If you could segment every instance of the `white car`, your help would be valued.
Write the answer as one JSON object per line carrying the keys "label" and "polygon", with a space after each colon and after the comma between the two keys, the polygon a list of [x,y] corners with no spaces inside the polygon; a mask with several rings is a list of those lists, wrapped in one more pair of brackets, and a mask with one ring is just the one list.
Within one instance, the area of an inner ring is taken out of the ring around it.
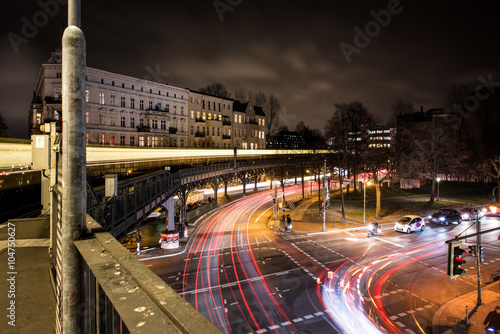
{"label": "white car", "polygon": [[425,228],[425,223],[423,219],[419,216],[411,215],[407,215],[402,217],[399,221],[395,223],[394,230],[399,232],[403,232],[408,234],[412,232],[413,231],[423,231]]}

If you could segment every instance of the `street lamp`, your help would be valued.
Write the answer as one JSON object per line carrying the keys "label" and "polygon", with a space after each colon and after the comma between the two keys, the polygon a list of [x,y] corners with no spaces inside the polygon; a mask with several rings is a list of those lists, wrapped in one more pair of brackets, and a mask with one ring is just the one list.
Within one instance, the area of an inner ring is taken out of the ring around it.
{"label": "street lamp", "polygon": [[371,182],[365,180],[363,188],[364,192],[364,198],[363,205],[364,203],[363,216],[363,222],[365,225],[366,211],[366,186],[371,184]]}
{"label": "street lamp", "polygon": [[439,184],[441,179],[438,177],[436,180],[438,184],[438,190],[437,197],[438,197],[437,201],[440,201],[439,188]]}

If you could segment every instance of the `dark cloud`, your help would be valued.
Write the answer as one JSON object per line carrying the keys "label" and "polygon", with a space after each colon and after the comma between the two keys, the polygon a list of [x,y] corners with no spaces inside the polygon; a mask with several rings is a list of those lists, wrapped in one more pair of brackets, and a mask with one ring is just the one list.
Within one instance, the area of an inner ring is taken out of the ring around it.
{"label": "dark cloud", "polygon": [[[441,107],[450,86],[459,83],[477,83],[477,77],[492,74],[494,81],[500,81],[498,70],[499,48],[497,39],[500,23],[496,18],[497,4],[492,0],[427,2],[406,0],[399,3],[397,14],[391,14],[389,23],[377,31],[366,46],[358,48],[359,53],[353,53],[349,64],[339,46],[343,42],[355,46],[355,26],[363,31],[368,23],[374,20],[374,14],[386,9],[396,1],[321,1],[305,2],[249,0],[233,1],[232,11],[216,12],[213,0],[161,1],[107,1],[85,0],[82,9],[82,25],[87,41],[87,64],[92,67],[142,78],[152,78],[151,70],[161,71],[161,80],[180,87],[197,88],[216,81],[223,82],[232,93],[237,87],[249,92],[263,91],[278,96],[284,108],[284,123],[292,128],[300,121],[322,130],[336,103],[359,100],[377,115],[387,119],[391,104],[399,97],[426,108]],[[37,31],[23,43],[13,47],[9,39],[12,33],[22,37],[24,22],[43,19],[41,3],[56,3],[60,0],[42,0],[38,2],[10,2],[8,16],[1,21],[3,38],[0,42],[0,67],[1,109],[10,127],[9,136],[27,137],[27,116],[34,83],[40,63],[48,58],[52,49],[59,48],[67,9],[54,7],[46,22],[38,21]],[[229,4],[227,0],[218,2]]]}

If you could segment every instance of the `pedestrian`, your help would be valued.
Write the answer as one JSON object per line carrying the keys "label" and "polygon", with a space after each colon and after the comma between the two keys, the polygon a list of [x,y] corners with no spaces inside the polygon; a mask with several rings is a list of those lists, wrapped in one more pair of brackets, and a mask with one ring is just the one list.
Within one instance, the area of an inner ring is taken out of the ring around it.
{"label": "pedestrian", "polygon": [[286,230],[290,231],[290,230],[292,226],[292,221],[290,215],[288,214],[286,218],[287,220],[287,226]]}

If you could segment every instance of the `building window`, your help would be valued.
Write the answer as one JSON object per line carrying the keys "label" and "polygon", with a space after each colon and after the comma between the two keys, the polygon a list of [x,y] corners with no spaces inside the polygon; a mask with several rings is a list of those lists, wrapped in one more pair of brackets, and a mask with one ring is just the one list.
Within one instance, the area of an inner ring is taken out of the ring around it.
{"label": "building window", "polygon": [[125,127],[126,120],[125,116],[121,116],[121,127]]}
{"label": "building window", "polygon": [[104,79],[101,79],[101,84],[104,84]]}
{"label": "building window", "polygon": [[135,109],[135,100],[136,99],[132,98],[130,100],[130,108]]}
{"label": "building window", "polygon": [[141,118],[139,124],[140,127],[143,127],[144,126],[144,122],[143,118]]}
{"label": "building window", "polygon": [[202,108],[205,109],[205,100],[202,100]]}
{"label": "building window", "polygon": [[220,104],[219,102],[218,107],[219,113],[221,110],[221,102]]}
{"label": "building window", "polygon": [[113,80],[112,82],[112,86],[115,86],[115,82]]}
{"label": "building window", "polygon": [[138,109],[143,110],[144,110],[144,100],[140,100],[140,108]]}
{"label": "building window", "polygon": [[37,124],[41,124],[42,122],[42,114],[38,113],[36,115],[36,119],[35,123]]}
{"label": "building window", "polygon": [[123,82],[122,84],[122,88],[125,88],[125,84]]}
{"label": "building window", "polygon": [[114,106],[116,102],[114,101],[116,100],[115,95],[110,95],[110,103],[113,107]]}
{"label": "building window", "polygon": [[99,144],[103,145],[105,140],[105,135],[103,134],[99,134]]}
{"label": "building window", "polygon": [[132,84],[131,89],[134,90],[134,85],[133,86]]}
{"label": "building window", "polygon": [[242,118],[240,114],[239,117],[239,123],[242,123]]}
{"label": "building window", "polygon": [[228,109],[230,112],[231,108],[231,105],[228,105]]}
{"label": "building window", "polygon": [[215,129],[216,128],[212,127],[212,136],[215,136]]}
{"label": "building window", "polygon": [[105,100],[104,93],[99,93],[99,104],[103,105],[105,104]]}
{"label": "building window", "polygon": [[152,120],[152,127],[153,129],[157,129],[158,127],[157,123],[158,123],[156,119],[154,120]]}
{"label": "building window", "polygon": [[133,137],[130,137],[130,146],[135,146],[135,137],[131,136]]}
{"label": "building window", "polygon": [[174,105],[174,115],[178,114],[177,113],[177,107],[178,106]]}
{"label": "building window", "polygon": [[184,106],[181,106],[181,115],[184,115]]}
{"label": "building window", "polygon": [[122,96],[121,99],[121,104],[120,102],[121,107],[125,107],[125,97]]}
{"label": "building window", "polygon": [[170,108],[169,104],[166,104],[165,112],[166,110],[166,112],[170,112]]}
{"label": "building window", "polygon": [[89,90],[86,90],[86,102],[88,103],[89,102],[89,98],[90,94]]}
{"label": "building window", "polygon": [[111,126],[116,126],[116,116],[111,116],[111,120],[110,118],[111,122]]}
{"label": "building window", "polygon": [[99,125],[104,126],[105,124],[105,116],[104,114],[100,114],[99,117]]}
{"label": "building window", "polygon": [[164,130],[166,129],[166,121],[165,120],[161,120],[161,129]]}
{"label": "building window", "polygon": [[218,120],[221,121],[222,121],[222,116],[220,113],[218,116]]}
{"label": "building window", "polygon": [[194,128],[192,125],[190,128],[190,134],[193,135],[194,133]]}
{"label": "building window", "polygon": [[220,136],[220,128],[217,128],[217,136]]}
{"label": "building window", "polygon": [[234,118],[235,118],[234,121],[236,124],[238,120],[238,115],[235,115]]}
{"label": "building window", "polygon": [[152,110],[153,108],[153,101],[149,101],[149,105],[148,109]]}
{"label": "building window", "polygon": [[130,121],[130,125],[133,129],[135,126],[135,118],[131,118]]}
{"label": "building window", "polygon": [[191,110],[191,119],[194,119],[194,110]]}
{"label": "building window", "polygon": [[89,123],[89,116],[90,118],[89,113],[87,110],[86,115],[86,123]]}
{"label": "building window", "polygon": [[208,113],[208,120],[211,120],[212,119],[211,114],[212,113]]}
{"label": "building window", "polygon": [[139,136],[139,146],[142,147],[143,147],[145,143],[144,138],[144,136]]}
{"label": "building window", "polygon": [[197,111],[196,116],[197,119],[201,118],[200,117],[200,113],[201,112]]}
{"label": "building window", "polygon": [[125,136],[120,136],[120,144],[121,146],[125,146]]}

